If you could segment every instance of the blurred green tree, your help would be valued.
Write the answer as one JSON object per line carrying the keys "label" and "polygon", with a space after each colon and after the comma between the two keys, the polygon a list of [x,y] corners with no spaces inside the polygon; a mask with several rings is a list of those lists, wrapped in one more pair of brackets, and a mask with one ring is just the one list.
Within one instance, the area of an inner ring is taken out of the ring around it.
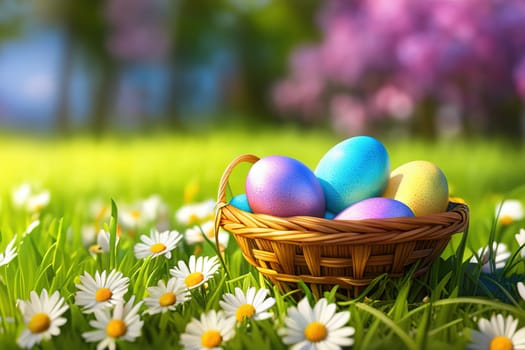
{"label": "blurred green tree", "polygon": [[0,0],[0,41],[2,41],[16,37],[19,35],[23,27],[24,21],[23,11],[28,5],[28,1]]}
{"label": "blurred green tree", "polygon": [[[181,127],[175,85],[180,84],[180,72],[198,64],[206,64],[215,53],[222,50],[230,54],[233,62],[224,75],[221,88],[222,109],[229,114],[256,121],[273,120],[267,91],[276,79],[284,74],[286,67],[286,58],[293,47],[299,42],[314,39],[319,33],[311,23],[319,3],[313,0],[291,0],[286,2],[222,0],[167,0],[163,1],[141,0],[75,0],[36,0],[33,4],[38,17],[60,29],[63,36],[63,50],[59,76],[59,92],[55,125],[59,131],[66,133],[70,131],[72,124],[70,113],[70,86],[77,55],[81,55],[89,67],[92,90],[89,126],[91,131],[98,134],[103,132],[110,126],[121,72],[127,64],[162,58],[169,67],[172,88],[168,91],[169,101],[166,111],[166,119],[174,126]],[[150,40],[143,40],[139,47],[126,46],[126,42],[135,40],[133,29],[146,25],[145,31],[158,34]],[[155,28],[154,18],[165,26],[164,30]]]}
{"label": "blurred green tree", "polygon": [[107,127],[108,119],[111,114],[110,109],[114,100],[118,71],[118,66],[107,50],[105,43],[109,26],[103,17],[103,11],[106,1],[100,0],[78,0],[74,1],[60,0],[38,0],[34,2],[36,12],[39,18],[59,27],[63,35],[63,50],[59,76],[56,127],[61,133],[68,133],[72,127],[70,113],[70,84],[74,67],[75,55],[81,54],[85,57],[91,71],[93,80],[90,128],[94,133],[100,133]]}
{"label": "blurred green tree", "polygon": [[[178,71],[192,64],[205,63],[217,50],[224,49],[232,55],[234,63],[222,84],[223,96],[223,107],[226,112],[235,112],[235,115],[260,122],[272,116],[267,92],[276,79],[286,71],[286,59],[293,46],[300,42],[311,40],[319,35],[312,23],[314,15],[319,4],[313,0],[264,1],[206,0],[185,0],[177,2],[177,6],[172,6],[171,29],[175,43],[172,48],[172,66],[173,82],[178,78]],[[172,121],[177,121],[177,99],[173,97],[168,116]]]}

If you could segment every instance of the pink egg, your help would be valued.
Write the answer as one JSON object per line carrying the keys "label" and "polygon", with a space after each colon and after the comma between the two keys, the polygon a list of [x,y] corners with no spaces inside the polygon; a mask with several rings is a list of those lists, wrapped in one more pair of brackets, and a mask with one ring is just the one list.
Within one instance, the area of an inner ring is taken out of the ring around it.
{"label": "pink egg", "polygon": [[284,156],[269,156],[261,159],[252,165],[246,179],[246,194],[249,205],[254,213],[260,213],[283,217],[301,215],[323,217],[325,210],[325,200],[323,191],[318,179],[308,167],[296,159]]}
{"label": "pink egg", "polygon": [[372,197],[359,201],[348,207],[338,214],[334,219],[337,220],[350,220],[373,219],[404,217],[412,217],[415,215],[408,206],[401,202],[390,198],[378,197]]}

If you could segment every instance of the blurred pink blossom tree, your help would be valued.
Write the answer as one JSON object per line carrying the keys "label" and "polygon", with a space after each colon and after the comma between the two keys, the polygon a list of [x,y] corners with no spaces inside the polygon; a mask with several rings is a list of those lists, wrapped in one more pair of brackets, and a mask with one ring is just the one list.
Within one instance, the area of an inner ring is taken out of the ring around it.
{"label": "blurred pink blossom tree", "polygon": [[108,0],[105,10],[105,16],[108,22],[109,32],[107,40],[107,47],[111,55],[116,58],[125,62],[136,62],[161,61],[165,60],[168,55],[170,47],[170,37],[168,31],[168,1],[160,0]]}
{"label": "blurred pink blossom tree", "polygon": [[466,133],[494,133],[507,136],[522,137],[522,109],[525,98],[525,0],[361,0],[357,1],[329,0],[323,4],[318,15],[318,23],[322,33],[320,43],[299,46],[290,56],[288,76],[276,84],[272,93],[272,102],[283,116],[298,118],[308,124],[329,120],[336,129],[348,134],[364,133],[380,125],[406,124],[417,134],[432,137],[449,128]]}

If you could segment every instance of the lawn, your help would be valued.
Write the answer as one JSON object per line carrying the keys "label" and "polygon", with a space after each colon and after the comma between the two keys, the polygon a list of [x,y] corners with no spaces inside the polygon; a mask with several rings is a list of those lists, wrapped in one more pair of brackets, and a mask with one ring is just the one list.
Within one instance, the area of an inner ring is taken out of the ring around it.
{"label": "lawn", "polygon": [[[204,286],[193,289],[182,298],[190,299],[163,314],[149,314],[145,300],[153,294],[159,280],[167,282],[174,267],[189,262],[191,255],[215,257],[215,246],[207,240],[195,243],[182,239],[169,257],[136,258],[133,247],[154,227],[178,231],[182,235],[194,225],[175,215],[184,206],[216,198],[219,179],[226,166],[237,154],[248,153],[263,156],[278,154],[293,157],[313,168],[324,153],[343,138],[327,132],[285,128],[277,130],[262,128],[249,131],[237,129],[180,134],[116,135],[98,140],[80,136],[62,140],[42,136],[36,137],[4,134],[0,141],[0,161],[3,167],[0,189],[0,252],[4,252],[9,242],[14,238],[17,255],[11,262],[0,267],[0,344],[2,349],[17,348],[17,340],[27,327],[20,306],[30,299],[30,291],[58,291],[68,308],[62,315],[66,323],[60,327],[60,334],[40,343],[41,349],[95,348],[96,342],[87,343],[82,334],[92,331],[102,312],[85,313],[86,308],[78,304],[78,286],[84,279],[82,275],[115,269],[128,279],[129,284],[123,296],[127,302],[134,296],[135,305],[143,300],[137,314],[143,324],[136,336],[132,337],[133,324],[127,324],[130,338],[115,336],[117,347],[123,349],[155,348],[178,349],[190,322],[222,309],[225,293],[234,293],[236,286],[246,293],[249,287],[267,288],[275,303],[269,310],[274,316],[260,320],[245,320],[220,336],[220,342],[226,348],[247,348],[256,344],[262,349],[286,348],[283,333],[291,308],[296,306],[295,293],[283,294],[269,284],[244,260],[234,240],[230,239],[224,251],[229,276],[221,265]],[[375,282],[373,292],[355,299],[347,299],[335,289],[325,295],[329,303],[336,303],[339,317],[351,313],[347,325],[354,328],[353,340],[355,349],[409,348],[416,349],[464,348],[470,341],[471,329],[478,330],[477,319],[500,313],[518,318],[520,327],[525,326],[524,302],[517,292],[516,285],[525,269],[514,235],[525,225],[524,219],[500,225],[495,219],[495,206],[503,199],[516,199],[525,204],[525,149],[512,143],[490,140],[445,140],[434,142],[389,138],[381,139],[389,153],[392,169],[411,160],[422,159],[437,163],[447,176],[452,196],[464,198],[470,209],[470,228],[467,235],[456,235],[427,275],[414,280],[407,276],[400,280],[381,279]],[[468,263],[472,253],[494,241],[505,242],[513,255],[502,270],[481,273],[479,264]],[[35,192],[49,190],[50,203],[34,207],[13,203],[12,192],[24,183],[30,184]],[[236,168],[229,181],[234,195],[243,192],[244,177],[249,169],[247,165]],[[157,194],[160,203],[150,220],[136,220],[139,215],[145,216],[143,201]],[[109,231],[108,252],[95,249],[96,233],[101,227]],[[299,286],[300,293],[315,303],[307,288]],[[467,246],[462,257],[462,242]],[[121,238],[116,245],[117,231]]]}

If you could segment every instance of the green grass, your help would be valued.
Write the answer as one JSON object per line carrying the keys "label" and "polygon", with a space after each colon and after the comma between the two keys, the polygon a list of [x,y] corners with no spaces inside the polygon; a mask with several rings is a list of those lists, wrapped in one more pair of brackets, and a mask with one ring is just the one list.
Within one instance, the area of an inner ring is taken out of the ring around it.
{"label": "green grass", "polygon": [[[0,162],[3,166],[0,188],[0,252],[17,235],[18,258],[0,269],[0,346],[4,349],[16,348],[16,339],[25,326],[16,304],[18,299],[27,300],[31,290],[59,290],[70,306],[60,335],[40,345],[42,349],[87,348],[80,333],[90,330],[89,319],[74,304],[75,284],[82,273],[116,267],[130,278],[129,296],[145,297],[146,288],[169,276],[168,270],[180,259],[186,260],[196,247],[184,244],[171,259],[137,260],[133,255],[133,246],[149,228],[145,226],[133,236],[124,236],[117,250],[93,258],[82,243],[81,228],[93,220],[89,213],[90,203],[97,199],[108,205],[114,200],[119,211],[127,204],[158,193],[169,207],[170,226],[183,232],[186,227],[174,219],[174,211],[181,206],[187,188],[197,188],[193,201],[215,198],[220,177],[228,163],[239,154],[250,153],[260,156],[280,154],[297,158],[313,169],[322,155],[342,138],[329,133],[316,131],[255,129],[250,132],[243,130],[227,130],[187,134],[157,134],[153,136],[123,135],[94,140],[86,136],[62,140],[5,135],[0,140]],[[510,264],[504,274],[480,275],[479,266],[467,263],[473,251],[493,240],[506,242],[514,253],[518,248],[513,236],[525,225],[523,221],[504,226],[494,224],[494,207],[502,198],[517,198],[524,202],[525,149],[501,141],[469,140],[429,142],[422,140],[382,139],[390,154],[392,168],[414,159],[424,159],[437,163],[448,177],[452,195],[464,198],[470,206],[471,218],[468,236],[456,235],[440,259],[435,262],[427,275],[417,279],[407,276],[400,280],[380,279],[367,296],[349,300],[336,290],[326,295],[329,300],[338,303],[338,309],[351,311],[350,325],[356,329],[354,349],[406,348],[417,349],[464,348],[469,339],[469,328],[477,328],[475,318],[501,312],[519,318],[521,326],[525,326],[524,303],[516,293],[515,285],[525,270],[525,265],[517,253],[514,266]],[[285,348],[275,329],[281,326],[288,307],[296,303],[292,295],[283,295],[269,284],[244,260],[232,238],[225,254],[229,275],[222,270],[210,283],[206,292],[196,295],[184,308],[172,313],[142,317],[145,322],[142,336],[134,342],[118,342],[121,349],[155,348],[178,349],[180,335],[191,318],[211,309],[216,309],[223,293],[251,286],[270,288],[277,302],[273,309],[275,320],[245,323],[228,344],[230,348],[246,348],[259,343],[261,349]],[[10,192],[23,181],[51,191],[51,203],[39,214],[40,224],[31,234],[21,236],[35,215],[13,207]],[[243,182],[249,165],[237,167],[229,180],[234,194],[243,192]],[[215,255],[213,244],[203,243],[203,254]],[[103,223],[114,232],[114,226],[109,220]],[[465,256],[460,253],[463,242],[466,246]]]}

